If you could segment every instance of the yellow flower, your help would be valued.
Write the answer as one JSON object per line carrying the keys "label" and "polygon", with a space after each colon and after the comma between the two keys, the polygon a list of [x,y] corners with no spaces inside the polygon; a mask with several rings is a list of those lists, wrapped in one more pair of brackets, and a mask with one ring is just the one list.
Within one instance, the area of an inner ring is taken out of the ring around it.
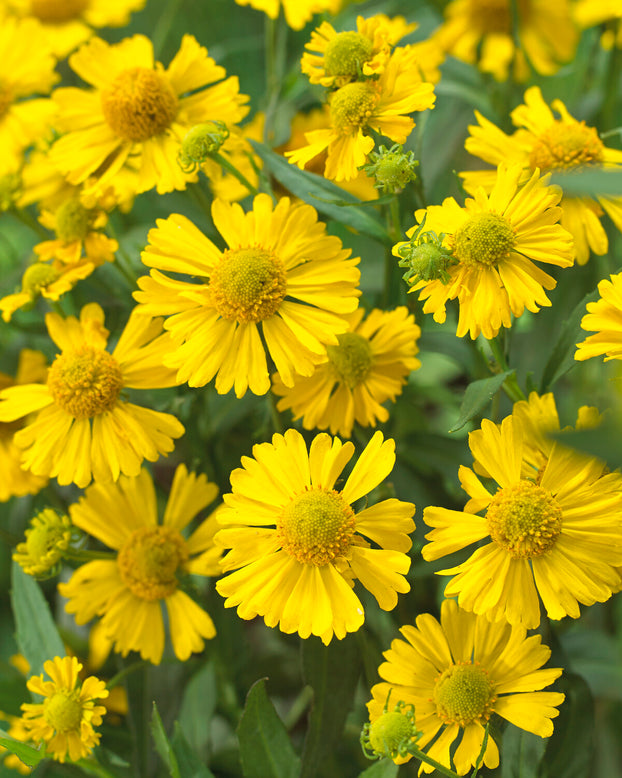
{"label": "yellow flower", "polygon": [[73,184],[80,184],[95,175],[100,190],[115,182],[120,174],[134,178],[134,192],[139,193],[156,187],[159,194],[186,187],[187,180],[196,180],[196,174],[186,175],[176,162],[182,138],[194,125],[213,119],[233,124],[241,120],[247,112],[247,97],[239,94],[238,77],[225,78],[225,69],[216,65],[192,35],[184,35],[180,49],[167,69],[154,60],[152,42],[140,34],[111,45],[95,37],[70,57],[69,62],[76,73],[94,88],[89,90],[70,87],[55,90],[54,99],[61,108],[57,127],[66,133],[52,147],[51,159]]}
{"label": "yellow flower", "polygon": [[314,14],[326,11],[335,14],[340,8],[343,0],[236,0],[237,4],[243,6],[249,5],[254,8],[264,12],[272,19],[277,19],[282,8],[288,25],[293,29],[301,30]]}
{"label": "yellow flower", "polygon": [[575,360],[582,361],[598,356],[604,355],[604,361],[615,359],[622,359],[622,327],[620,323],[622,316],[622,273],[610,275],[610,280],[605,279],[599,282],[598,287],[600,298],[596,301],[587,304],[587,314],[581,319],[581,329],[596,332],[577,345]]}
{"label": "yellow flower", "polygon": [[[470,498],[463,512],[428,506],[424,512],[424,522],[434,528],[426,537],[430,541],[421,551],[425,560],[432,561],[488,538],[490,542],[479,547],[464,563],[438,573],[454,576],[445,588],[445,597],[458,596],[460,607],[486,616],[492,621],[503,619],[530,629],[537,627],[540,621],[539,595],[550,619],[579,618],[579,603],[587,605],[605,601],[622,586],[616,567],[622,566],[622,529],[620,519],[622,504],[622,476],[618,473],[606,473],[600,460],[575,453],[555,442],[539,468],[531,467],[528,478],[525,466],[533,451],[519,416],[509,416],[498,426],[485,419],[480,430],[469,435],[469,444],[479,468],[499,485],[496,491],[489,490],[471,468],[461,467],[459,473],[462,486]],[[485,516],[476,515],[486,509]]]}
{"label": "yellow flower", "polygon": [[[622,7],[618,0],[578,0],[574,3],[573,14],[578,25],[582,28],[589,28],[607,22],[612,22],[601,35],[601,45],[608,50],[614,47],[622,48]],[[615,20],[620,20],[614,23]]]}
{"label": "yellow flower", "polygon": [[14,437],[15,444],[22,449],[22,466],[41,476],[56,477],[60,484],[75,483],[82,488],[92,480],[116,480],[120,474],[137,475],[144,459],[154,461],[173,450],[173,439],[181,436],[185,428],[171,415],[139,406],[120,397],[125,388],[148,389],[175,385],[174,373],[162,366],[162,356],[167,347],[169,336],[162,332],[162,321],[132,314],[112,353],[106,350],[108,332],[104,326],[104,312],[98,304],[83,306],[79,319],[51,313],[46,316],[48,332],[61,351],[49,369],[46,384],[31,384],[9,387],[0,393],[0,421],[10,422],[30,414],[34,415]]}
{"label": "yellow flower", "polygon": [[[367,705],[372,723],[380,717],[389,694],[392,703],[400,701],[415,708],[415,727],[424,733],[416,744],[429,756],[447,767],[453,766],[458,775],[465,775],[474,767],[482,747],[485,727],[492,714],[497,714],[519,728],[543,738],[553,735],[553,720],[566,696],[561,693],[540,691],[555,681],[563,671],[558,668],[542,668],[552,653],[537,634],[527,638],[525,628],[501,622],[492,625],[485,617],[462,611],[453,600],[445,600],[441,606],[440,624],[432,615],[424,614],[416,617],[416,626],[404,626],[400,630],[404,639],[394,639],[378,671],[384,681],[372,687],[372,699]],[[494,739],[490,735],[484,757],[485,766],[492,769],[499,765],[499,751]],[[431,773],[434,768],[422,762],[420,772]]]}
{"label": "yellow flower", "polygon": [[32,519],[28,528],[25,532],[25,542],[18,543],[12,557],[22,568],[27,574],[38,577],[54,575],[60,567],[59,563],[72,538],[72,525],[67,516],[61,516],[51,509],[45,509]]}
{"label": "yellow flower", "polygon": [[32,16],[40,22],[46,34],[46,39],[55,56],[63,58],[93,35],[93,28],[108,27],[121,27],[129,23],[131,11],[141,10],[147,0],[8,0],[8,4],[12,12],[20,16]]}
{"label": "yellow flower", "polygon": [[215,588],[225,599],[225,607],[236,607],[239,616],[247,620],[261,615],[269,627],[279,626],[283,633],[298,633],[303,639],[315,634],[327,645],[334,636],[341,639],[360,628],[364,621],[363,605],[352,589],[355,578],[373,594],[382,610],[394,609],[398,595],[411,589],[405,577],[409,567],[410,532],[414,531],[413,504],[389,498],[356,514],[351,505],[374,489],[391,473],[395,460],[395,444],[376,431],[339,492],[334,485],[354,452],[354,445],[322,433],[315,437],[308,452],[302,434],[290,428],[284,435],[275,434],[271,442],[253,446],[253,458],[243,457],[242,466],[231,474],[232,493],[223,497],[230,511],[223,512],[216,542],[230,550],[221,563],[226,576],[218,581]]}
{"label": "yellow flower", "polygon": [[364,311],[359,309],[348,317],[349,330],[338,336],[338,344],[327,346],[325,355],[311,377],[296,377],[293,387],[285,387],[278,374],[274,376],[272,391],[283,398],[277,404],[278,411],[292,409],[295,421],[302,417],[304,429],[330,429],[330,433],[350,437],[354,423],[375,427],[377,421],[386,422],[390,414],[382,404],[389,399],[394,402],[411,371],[419,367],[417,340],[421,330],[403,305],[390,313],[375,308],[363,322]]}
{"label": "yellow flower", "polygon": [[[459,303],[458,338],[468,333],[474,339],[481,333],[489,339],[497,335],[501,327],[511,328],[511,315],[521,316],[526,308],[533,312],[551,304],[545,292],[555,287],[555,280],[535,265],[534,260],[566,268],[573,264],[572,237],[557,223],[561,211],[556,206],[561,196],[560,188],[548,186],[548,177],[539,178],[537,170],[523,187],[518,185],[523,175],[520,166],[509,167],[499,166],[494,186],[489,196],[480,188],[462,209],[453,198],[446,198],[441,206],[432,206],[415,214],[420,226],[425,221],[424,229],[443,237],[443,245],[450,249],[457,263],[447,269],[448,279],[415,280],[409,292],[420,290],[419,299],[426,300],[422,311],[434,314],[434,320],[441,323],[446,319],[446,301],[457,298]],[[392,252],[398,257],[405,243],[397,243]],[[416,228],[412,228],[407,234],[412,235]]]}
{"label": "yellow flower", "polygon": [[[226,394],[233,386],[239,398],[248,390],[262,395],[270,389],[266,347],[285,384],[292,385],[294,372],[310,376],[326,343],[337,343],[337,335],[348,328],[341,315],[353,311],[358,303],[359,258],[351,259],[338,238],[326,235],[324,224],[318,222],[316,210],[306,204],[291,204],[288,198],[282,198],[275,207],[269,195],[262,194],[255,197],[252,211],[245,214],[240,205],[213,201],[212,220],[228,247],[222,252],[185,217],[178,214],[157,222],[158,228],[149,232],[149,245],[142,255],[143,263],[157,269],[137,281],[141,291],[134,293],[140,312],[168,316],[165,325],[172,335],[173,344],[164,362],[177,370],[177,381],[201,387],[216,377],[216,391]],[[159,270],[190,275],[205,281],[201,284],[170,278]]]}
{"label": "yellow flower", "polygon": [[542,75],[549,75],[557,71],[562,64],[573,58],[579,35],[572,16],[572,9],[569,0],[521,0],[515,5],[518,25],[514,27],[512,17],[513,0],[452,0],[445,8],[446,20],[433,36],[437,43],[450,54],[461,60],[476,65],[483,72],[492,74],[497,81],[505,81],[509,72],[515,81],[526,81],[529,77],[531,68]]}
{"label": "yellow flower", "polygon": [[217,487],[204,476],[188,472],[184,465],[179,465],[175,472],[162,523],[158,523],[157,499],[152,479],[146,468],[133,478],[121,477],[117,483],[92,484],[77,504],[70,507],[70,515],[74,524],[117,552],[116,559],[90,561],[76,570],[68,583],[58,585],[61,595],[67,598],[66,611],[74,614],[78,624],[83,624],[100,615],[102,631],[124,657],[131,651],[138,651],[145,660],[159,665],[164,651],[165,635],[162,605],[166,610],[174,653],[182,662],[204,647],[204,639],[215,636],[215,628],[209,616],[180,586],[179,577],[190,574],[209,576],[219,573],[220,551],[214,547],[213,538],[219,524],[213,513],[186,539],[181,533],[189,524],[217,495]]}
{"label": "yellow flower", "polygon": [[305,137],[308,145],[285,155],[302,169],[312,159],[326,149],[327,153],[325,177],[338,181],[351,180],[358,175],[358,168],[365,164],[368,155],[374,147],[374,139],[365,132],[372,130],[403,145],[416,123],[407,115],[433,107],[435,98],[433,85],[422,80],[420,71],[417,65],[417,51],[409,47],[400,47],[395,50],[378,78],[351,82],[329,94],[331,128],[306,133]]}
{"label": "yellow flower", "polygon": [[[606,147],[600,139],[596,129],[574,119],[560,100],[554,100],[551,105],[554,111],[544,101],[539,87],[531,87],[524,94],[525,103],[517,107],[511,114],[512,121],[519,129],[509,136],[476,111],[479,124],[470,127],[470,136],[464,144],[468,152],[495,166],[503,162],[520,165],[523,170],[523,181],[527,179],[536,168],[542,172],[572,172],[588,166],[622,170],[622,151]],[[618,229],[622,230],[622,197],[576,197],[564,196],[559,204],[562,210],[561,223],[573,236],[577,261],[580,265],[588,262],[590,251],[600,255],[608,251],[608,237],[599,219],[605,210]],[[472,171],[461,174],[466,189],[471,193],[481,185],[489,192],[494,180],[494,171]],[[560,115],[557,119],[553,111]]]}
{"label": "yellow flower", "polygon": [[29,732],[30,738],[36,742],[44,741],[48,753],[62,763],[68,758],[73,762],[86,757],[99,742],[100,736],[93,728],[101,724],[103,715],[106,710],[104,706],[95,704],[96,700],[106,698],[109,693],[103,682],[91,675],[78,685],[78,674],[82,666],[75,657],[57,657],[44,663],[44,670],[52,680],[44,681],[43,675],[30,677],[26,687],[32,692],[45,698],[42,703],[22,703],[23,721]]}

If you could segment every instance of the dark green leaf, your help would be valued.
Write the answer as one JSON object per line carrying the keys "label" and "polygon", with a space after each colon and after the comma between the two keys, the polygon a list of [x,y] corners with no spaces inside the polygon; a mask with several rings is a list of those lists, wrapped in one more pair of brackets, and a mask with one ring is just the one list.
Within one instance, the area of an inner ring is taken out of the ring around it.
{"label": "dark green leaf", "polygon": [[548,741],[540,737],[512,725],[508,724],[503,734],[502,746],[500,762],[501,778],[538,778],[540,764]]}
{"label": "dark green leaf", "polygon": [[213,774],[207,767],[196,753],[191,747],[185,737],[181,727],[178,722],[175,722],[173,736],[171,740],[171,745],[175,754],[181,775],[185,778],[214,778]]}
{"label": "dark green leaf", "polygon": [[619,646],[615,639],[611,635],[591,629],[582,628],[579,623],[560,636],[560,641],[572,668],[588,682],[593,694],[609,699],[622,700],[622,677],[621,654]]}
{"label": "dark green leaf", "polygon": [[558,185],[563,189],[565,195],[580,196],[610,196],[617,197],[622,196],[622,171],[610,171],[595,169],[591,170],[587,169],[581,172],[567,173],[557,173],[551,177],[550,183]]}
{"label": "dark green leaf", "polygon": [[[315,208],[327,216],[386,245],[391,245],[393,241],[381,223],[360,207],[360,200],[321,176],[301,170],[296,166],[290,163],[282,156],[272,151],[265,145],[251,140],[253,147],[273,176],[291,193],[307,202],[311,199]],[[350,203],[353,207],[342,207]]]}
{"label": "dark green leaf", "polygon": [[240,757],[245,778],[298,778],[300,771],[300,761],[292,746],[284,726],[277,714],[265,690],[265,679],[261,679],[252,686],[248,693],[244,710],[238,726],[237,733],[240,746]]}
{"label": "dark green leaf", "polygon": [[565,445],[587,453],[599,458],[607,463],[612,470],[622,465],[622,431],[616,423],[610,421],[594,429],[563,431],[551,436],[558,440]]}
{"label": "dark green leaf", "polygon": [[22,674],[14,667],[6,662],[0,662],[0,709],[3,713],[7,713],[13,715],[20,715],[20,704],[29,699],[29,693],[26,688],[26,681]]}
{"label": "dark green leaf", "polygon": [[467,387],[460,410],[459,418],[449,431],[451,433],[460,429],[475,416],[479,414],[501,387],[508,376],[514,374],[512,369],[488,378],[478,380],[473,382]]}
{"label": "dark green leaf", "polygon": [[0,745],[17,756],[25,764],[31,767],[36,766],[46,755],[45,749],[38,750],[26,744],[11,738],[6,731],[0,728]]}
{"label": "dark green leaf", "polygon": [[192,748],[201,754],[206,753],[209,739],[210,725],[216,705],[218,693],[217,680],[214,665],[211,661],[203,666],[200,671],[191,678],[184,692],[179,714],[179,723]]}
{"label": "dark green leaf", "polygon": [[151,730],[156,749],[161,758],[168,769],[172,778],[182,778],[182,774],[179,767],[176,756],[165,732],[160,714],[154,701],[151,723]]}
{"label": "dark green leaf", "polygon": [[16,640],[20,650],[29,663],[31,676],[43,673],[43,663],[56,657],[64,657],[66,652],[47,602],[38,584],[31,576],[27,575],[17,563],[13,561],[12,572],[12,603],[16,626]]}
{"label": "dark green leaf", "polygon": [[399,766],[389,759],[382,759],[377,762],[359,774],[358,778],[394,778],[398,775]]}

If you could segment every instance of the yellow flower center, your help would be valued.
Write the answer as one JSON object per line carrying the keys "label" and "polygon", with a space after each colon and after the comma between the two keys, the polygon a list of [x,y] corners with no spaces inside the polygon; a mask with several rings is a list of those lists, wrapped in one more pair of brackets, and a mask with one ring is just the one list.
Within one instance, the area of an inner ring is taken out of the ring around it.
{"label": "yellow flower center", "polygon": [[490,716],[497,698],[494,692],[494,685],[490,679],[487,671],[477,663],[463,663],[459,662],[445,670],[436,681],[433,693],[433,701],[436,706],[437,714],[445,724],[457,724],[463,727],[474,721],[485,722]]}
{"label": "yellow flower center", "polygon": [[188,560],[188,553],[184,539],[178,531],[164,526],[144,527],[133,532],[129,539],[119,552],[117,562],[121,578],[136,597],[148,601],[163,599],[174,593],[178,587],[177,571]]}
{"label": "yellow flower center", "polygon": [[354,82],[341,87],[332,94],[330,105],[330,113],[333,126],[344,134],[350,134],[366,126],[379,100],[379,96],[371,82]]}
{"label": "yellow flower center", "polygon": [[58,207],[55,213],[55,231],[58,239],[67,243],[78,240],[83,240],[89,232],[91,216],[90,211],[82,205],[78,199],[73,198],[66,201]]}
{"label": "yellow flower center", "polygon": [[324,566],[345,552],[354,533],[355,513],[338,492],[315,488],[297,495],[289,504],[285,506],[277,523],[277,529],[282,547],[291,556],[301,563]]}
{"label": "yellow flower center", "polygon": [[360,33],[352,31],[339,32],[327,45],[324,54],[324,69],[326,74],[330,76],[347,76],[354,77],[361,73],[362,65],[371,58],[373,51],[373,45],[372,41]]}
{"label": "yellow flower center", "polygon": [[529,162],[531,169],[538,168],[542,171],[561,168],[566,169],[586,165],[602,163],[604,146],[597,133],[595,128],[586,126],[585,122],[575,123],[556,122],[540,135],[530,153]]}
{"label": "yellow flower center", "polygon": [[351,332],[346,332],[338,336],[338,345],[327,345],[327,354],[340,380],[351,389],[364,381],[367,377],[373,364],[373,357],[371,347],[368,340],[361,335]]}
{"label": "yellow flower center", "polygon": [[79,696],[78,690],[59,690],[44,701],[44,717],[48,724],[58,733],[79,732],[82,718],[82,707]]}
{"label": "yellow flower center", "polygon": [[287,293],[287,281],[285,269],[280,259],[270,252],[260,248],[249,247],[232,250],[226,250],[219,265],[214,269],[210,281],[210,290],[214,306],[223,318],[237,321],[241,323],[261,321],[271,317],[279,307]]}
{"label": "yellow flower center", "polygon": [[469,265],[482,264],[493,266],[508,258],[515,243],[515,234],[508,219],[495,213],[485,212],[470,217],[456,232],[453,237],[454,247],[454,254],[459,261]]}
{"label": "yellow flower center", "polygon": [[411,721],[404,714],[397,711],[393,711],[384,713],[371,724],[369,731],[369,741],[371,746],[376,753],[386,755],[390,755],[397,752],[402,743],[406,744],[413,740],[413,726]]}
{"label": "yellow flower center", "polygon": [[7,85],[0,83],[0,119],[2,119],[12,104],[14,99],[14,95],[12,89]]}
{"label": "yellow flower center", "polygon": [[89,0],[31,0],[31,13],[41,21],[54,23],[67,21],[79,16],[89,5]]}
{"label": "yellow flower center", "polygon": [[60,274],[52,265],[42,262],[35,262],[26,269],[22,278],[22,291],[28,293],[32,299],[36,298],[40,293],[42,289],[45,289],[59,278]]}
{"label": "yellow flower center", "polygon": [[134,141],[143,141],[161,133],[169,127],[177,114],[178,102],[176,94],[163,74],[155,70],[142,67],[134,67],[123,71],[115,78],[110,86],[102,91],[101,100],[104,117],[113,131],[122,138]]}
{"label": "yellow flower center", "polygon": [[500,489],[488,507],[486,517],[491,538],[514,558],[533,558],[543,555],[553,547],[562,527],[562,508],[547,490],[525,479],[518,484]]}
{"label": "yellow flower center", "polygon": [[60,354],[49,369],[47,384],[54,401],[76,419],[91,418],[112,409],[117,401],[124,384],[121,370],[116,360],[107,351],[84,345],[76,350]]}

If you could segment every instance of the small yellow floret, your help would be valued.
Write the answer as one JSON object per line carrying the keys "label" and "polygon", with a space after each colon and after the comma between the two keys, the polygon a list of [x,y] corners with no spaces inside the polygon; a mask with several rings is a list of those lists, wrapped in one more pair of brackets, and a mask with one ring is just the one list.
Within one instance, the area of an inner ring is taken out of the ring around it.
{"label": "small yellow floret", "polygon": [[327,346],[327,354],[339,378],[351,389],[358,385],[366,379],[373,365],[373,355],[369,341],[359,334],[352,332],[347,332],[337,336],[339,342],[337,346],[331,345]]}
{"label": "small yellow floret", "polygon": [[540,135],[529,156],[529,163],[532,170],[538,168],[542,171],[554,169],[569,169],[584,165],[597,164],[603,162],[604,146],[597,133],[595,128],[586,126],[584,122],[569,123],[557,122]]}
{"label": "small yellow floret", "polygon": [[478,664],[464,663],[459,663],[446,669],[435,683],[433,698],[437,711],[438,716],[447,724],[455,723],[463,727],[474,721],[485,722],[489,719],[496,697],[493,684],[489,677],[488,672]]}
{"label": "small yellow floret", "polygon": [[454,254],[459,261],[468,264],[482,264],[493,266],[508,258],[515,243],[515,234],[509,221],[502,216],[495,213],[485,212],[470,217],[454,234]]}
{"label": "small yellow floret", "polygon": [[346,31],[338,34],[328,42],[324,55],[324,69],[327,75],[334,76],[347,76],[354,77],[361,73],[363,64],[371,58],[373,51],[373,45],[371,40],[358,32]]}
{"label": "small yellow floret", "polygon": [[334,127],[344,133],[352,133],[366,126],[378,102],[379,98],[377,91],[370,82],[355,82],[346,85],[334,92],[331,98],[330,105],[331,120]]}
{"label": "small yellow floret", "polygon": [[165,598],[175,592],[178,586],[177,572],[188,558],[188,552],[183,538],[177,530],[162,526],[146,527],[134,531],[119,553],[117,562],[121,578],[127,587],[139,598],[148,601],[152,601]]}

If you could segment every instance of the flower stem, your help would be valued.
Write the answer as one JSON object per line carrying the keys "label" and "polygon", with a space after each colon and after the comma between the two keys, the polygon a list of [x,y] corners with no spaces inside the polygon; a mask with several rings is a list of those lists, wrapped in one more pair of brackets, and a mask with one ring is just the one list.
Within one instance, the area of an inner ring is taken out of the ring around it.
{"label": "flower stem", "polygon": [[111,689],[118,685],[125,677],[149,664],[145,660],[140,660],[129,665],[115,675],[107,682],[106,687],[107,689]]}
{"label": "flower stem", "polygon": [[430,757],[419,749],[416,745],[413,745],[408,748],[408,752],[421,761],[432,766],[440,773],[451,778],[459,778],[459,776],[449,768]]}
{"label": "flower stem", "polygon": [[[503,384],[503,388],[509,398],[516,402],[527,399],[524,393],[518,383],[515,373],[511,373],[505,380]],[[502,373],[510,370],[507,360],[498,336],[488,341],[493,356]]]}
{"label": "flower stem", "polygon": [[209,156],[224,169],[236,178],[254,197],[258,192],[257,188],[251,184],[245,176],[223,155],[218,152],[214,152]]}

